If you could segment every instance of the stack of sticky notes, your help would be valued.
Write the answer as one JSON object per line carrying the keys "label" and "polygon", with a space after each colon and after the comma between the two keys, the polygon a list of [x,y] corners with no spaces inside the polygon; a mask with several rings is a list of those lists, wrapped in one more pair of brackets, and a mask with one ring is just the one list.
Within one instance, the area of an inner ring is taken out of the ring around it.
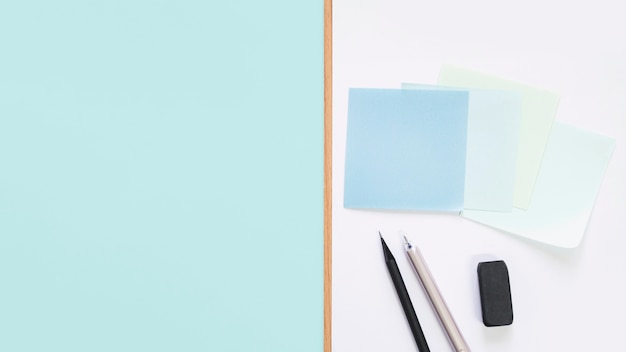
{"label": "stack of sticky notes", "polygon": [[350,89],[349,98],[345,167],[344,206],[350,208],[459,212],[466,218],[524,237],[561,247],[575,247],[580,243],[605,171],[615,144],[612,139],[554,121],[559,97],[552,92],[461,68],[444,66],[439,74],[438,86],[404,83],[400,89]]}

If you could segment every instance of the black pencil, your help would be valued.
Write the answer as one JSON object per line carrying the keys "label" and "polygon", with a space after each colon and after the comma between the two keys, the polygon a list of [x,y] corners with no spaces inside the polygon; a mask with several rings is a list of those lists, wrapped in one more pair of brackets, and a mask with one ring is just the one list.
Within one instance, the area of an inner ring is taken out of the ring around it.
{"label": "black pencil", "polygon": [[422,352],[430,352],[430,351],[417,316],[415,312],[410,298],[395,259],[379,232],[382,244],[386,265],[405,314],[419,351]]}

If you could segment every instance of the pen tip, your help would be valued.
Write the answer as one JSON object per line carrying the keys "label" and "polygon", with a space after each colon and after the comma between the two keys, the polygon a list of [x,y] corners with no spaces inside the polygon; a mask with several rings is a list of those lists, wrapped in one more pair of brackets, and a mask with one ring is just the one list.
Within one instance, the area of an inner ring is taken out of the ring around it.
{"label": "pen tip", "polygon": [[379,230],[378,233],[381,239],[382,239],[382,235]]}

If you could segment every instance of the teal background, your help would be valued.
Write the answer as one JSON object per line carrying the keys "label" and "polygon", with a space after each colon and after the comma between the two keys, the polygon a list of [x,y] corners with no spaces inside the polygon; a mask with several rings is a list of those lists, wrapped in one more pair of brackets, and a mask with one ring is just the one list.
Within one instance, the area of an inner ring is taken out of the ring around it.
{"label": "teal background", "polygon": [[0,351],[322,351],[323,330],[323,1],[92,1],[3,1],[0,5]]}

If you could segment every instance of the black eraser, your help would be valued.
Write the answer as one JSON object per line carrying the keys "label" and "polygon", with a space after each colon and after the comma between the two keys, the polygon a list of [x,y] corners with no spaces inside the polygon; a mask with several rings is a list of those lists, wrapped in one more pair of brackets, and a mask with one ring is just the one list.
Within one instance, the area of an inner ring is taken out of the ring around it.
{"label": "black eraser", "polygon": [[478,275],[481,305],[483,321],[484,325],[488,327],[510,325],[513,321],[513,313],[508,270],[504,261],[498,260],[499,261],[480,262],[477,269]]}

